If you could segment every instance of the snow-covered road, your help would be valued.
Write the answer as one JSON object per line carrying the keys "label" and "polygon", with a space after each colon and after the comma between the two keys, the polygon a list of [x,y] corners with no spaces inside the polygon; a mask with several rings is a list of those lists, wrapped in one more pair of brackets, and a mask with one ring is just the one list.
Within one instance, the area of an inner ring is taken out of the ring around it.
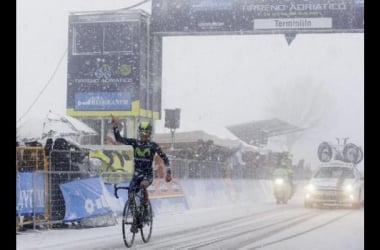
{"label": "snow-covered road", "polygon": [[[341,208],[322,208],[304,209],[302,199],[293,199],[286,205],[278,205],[273,202],[259,203],[249,203],[195,210],[191,210],[180,213],[160,214],[155,217],[152,237],[149,243],[143,243],[138,233],[132,249],[249,249],[314,250],[359,250],[364,249],[364,208],[357,210]],[[17,235],[17,249],[125,249],[121,231],[121,223],[115,226],[86,229],[72,229],[29,231],[23,232]]]}

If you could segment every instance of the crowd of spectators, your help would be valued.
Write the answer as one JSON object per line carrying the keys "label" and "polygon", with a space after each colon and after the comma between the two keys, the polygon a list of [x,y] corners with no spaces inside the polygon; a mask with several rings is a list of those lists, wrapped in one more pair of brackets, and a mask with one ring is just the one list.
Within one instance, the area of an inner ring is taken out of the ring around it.
{"label": "crowd of spectators", "polygon": [[[179,146],[174,150],[167,151],[175,160],[181,160],[190,161],[189,165],[184,166],[191,170],[189,174],[192,176],[197,176],[203,173],[209,176],[219,177],[214,173],[218,173],[218,171],[210,170],[209,172],[205,171],[205,165],[208,168],[223,168],[222,171],[227,172],[230,177],[260,179],[270,179],[274,168],[280,163],[281,159],[288,155],[288,152],[276,152],[270,151],[265,153],[265,154],[259,151],[247,150],[243,150],[243,147],[229,148],[216,145],[211,140],[205,141],[199,139],[196,143]],[[303,165],[305,161],[301,160],[295,165],[290,158],[290,164],[294,170],[294,179],[303,179],[311,177],[311,169]],[[185,172],[183,169],[181,172]]]}
{"label": "crowd of spectators", "polygon": [[[178,145],[175,150],[170,150],[166,149],[171,159],[175,159],[176,165],[181,164],[181,168],[187,168],[175,170],[174,174],[180,172],[179,178],[186,174],[190,177],[196,176],[200,178],[204,175],[211,177],[229,176],[239,178],[266,179],[270,179],[272,171],[279,163],[280,161],[289,152],[277,152],[269,151],[264,154],[260,151],[246,150],[242,147],[229,148],[214,144],[213,140],[198,140],[197,142],[184,145]],[[45,151],[45,155],[48,157],[52,150],[67,150],[76,152],[65,159],[71,158],[70,170],[78,170],[77,163],[81,161],[88,152],[84,151],[74,144],[72,144],[61,138],[59,138],[54,141],[50,139],[46,140]],[[301,160],[296,164],[289,162],[293,169],[295,179],[303,179],[311,177],[310,167],[303,166],[305,161]],[[28,143],[28,146],[42,146],[41,144],[33,143]],[[54,169],[56,161],[52,161],[52,165],[49,169]]]}
{"label": "crowd of spectators", "polygon": [[186,145],[175,150],[170,151],[169,154],[177,158],[190,160],[207,161],[211,161],[224,162],[235,153],[238,149],[232,149],[215,145],[212,140],[205,141],[203,140],[199,140],[195,143]]}

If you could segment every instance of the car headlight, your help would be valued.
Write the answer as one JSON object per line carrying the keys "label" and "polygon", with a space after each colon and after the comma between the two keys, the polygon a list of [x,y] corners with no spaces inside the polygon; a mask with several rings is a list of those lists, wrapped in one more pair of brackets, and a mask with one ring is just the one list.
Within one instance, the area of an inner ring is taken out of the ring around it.
{"label": "car headlight", "polygon": [[284,182],[284,180],[280,178],[276,178],[275,180],[275,184],[278,185],[282,185]]}
{"label": "car headlight", "polygon": [[306,186],[306,190],[309,192],[313,192],[315,190],[315,186],[313,184],[309,184]]}
{"label": "car headlight", "polygon": [[347,192],[352,192],[353,190],[353,185],[349,184],[348,184],[344,186],[344,190]]}

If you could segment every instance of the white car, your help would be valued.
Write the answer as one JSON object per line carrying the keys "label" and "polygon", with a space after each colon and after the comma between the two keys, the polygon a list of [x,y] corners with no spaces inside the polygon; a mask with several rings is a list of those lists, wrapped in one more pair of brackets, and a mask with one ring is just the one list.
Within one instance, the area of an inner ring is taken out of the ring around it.
{"label": "white car", "polygon": [[315,205],[320,206],[328,205],[339,206],[343,206],[347,205],[358,209],[364,201],[364,191],[363,178],[360,172],[353,164],[340,161],[332,161],[322,165],[315,173],[310,180],[306,188],[304,204],[305,208],[310,208]]}

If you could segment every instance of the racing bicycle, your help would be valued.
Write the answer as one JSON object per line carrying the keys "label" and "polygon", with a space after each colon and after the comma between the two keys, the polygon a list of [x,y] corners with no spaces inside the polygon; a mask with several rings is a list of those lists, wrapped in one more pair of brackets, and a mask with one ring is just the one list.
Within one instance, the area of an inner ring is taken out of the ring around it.
{"label": "racing bicycle", "polygon": [[149,242],[152,233],[153,221],[153,213],[151,204],[149,198],[147,201],[145,207],[141,202],[143,195],[142,188],[133,188],[122,186],[118,187],[115,183],[114,188],[114,194],[116,198],[119,198],[117,193],[119,189],[124,189],[128,190],[128,198],[124,205],[122,221],[122,227],[123,239],[125,244],[127,248],[132,247],[135,238],[135,234],[140,230],[141,236],[144,243]]}

